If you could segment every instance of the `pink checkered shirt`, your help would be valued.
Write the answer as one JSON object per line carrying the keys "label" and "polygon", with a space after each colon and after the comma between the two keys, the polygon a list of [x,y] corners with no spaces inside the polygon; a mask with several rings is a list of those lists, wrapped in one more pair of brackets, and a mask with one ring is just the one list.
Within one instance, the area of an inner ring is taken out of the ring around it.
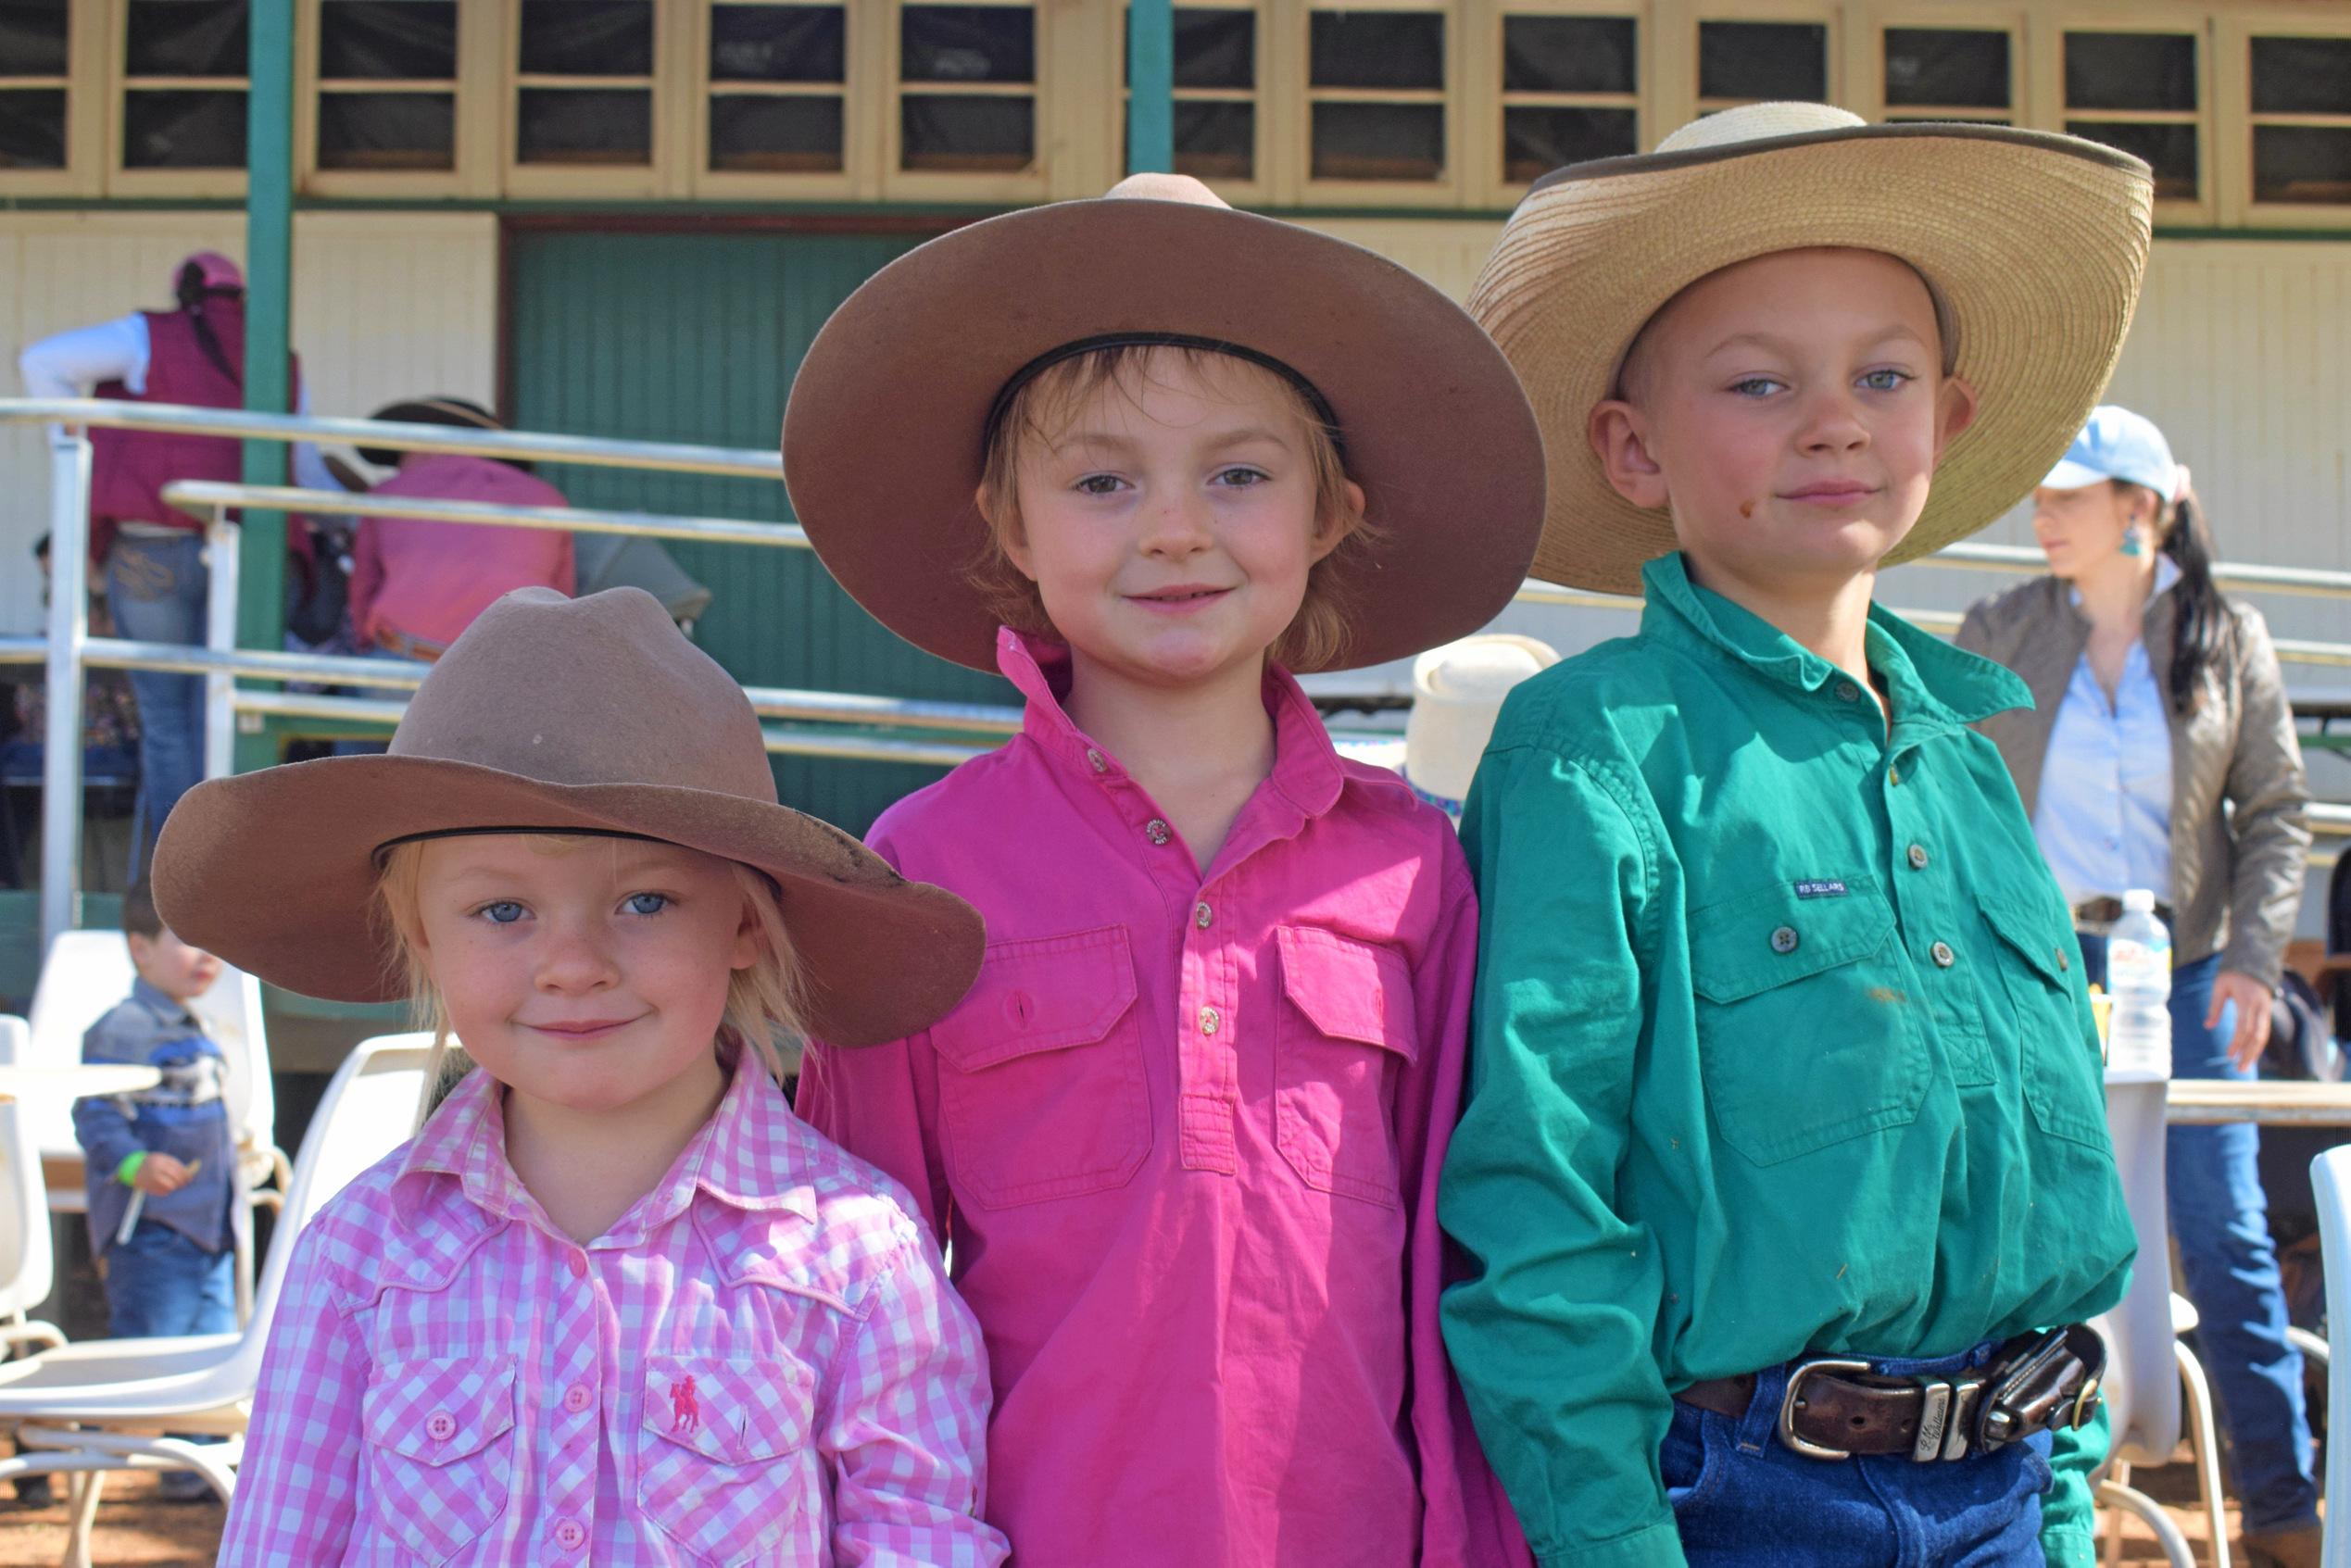
{"label": "pink checkered shirt", "polygon": [[840,1564],[992,1568],[1006,1558],[1004,1538],[980,1520],[988,1386],[982,1341],[902,1187],[798,1122],[748,1052],[718,1109],[659,1184],[604,1236],[582,1248],[553,1228],[506,1161],[500,1086],[484,1073],[469,1075],[412,1142],[350,1184],[300,1236],[272,1329],[220,1562],[284,1568],[288,1564]]}

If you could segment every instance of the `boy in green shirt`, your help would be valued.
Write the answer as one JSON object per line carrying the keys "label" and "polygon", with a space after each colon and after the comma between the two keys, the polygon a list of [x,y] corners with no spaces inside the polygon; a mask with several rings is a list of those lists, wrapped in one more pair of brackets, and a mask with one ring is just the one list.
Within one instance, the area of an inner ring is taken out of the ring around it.
{"label": "boy in green shirt", "polygon": [[2137,160],[2071,138],[1980,126],[1872,126],[1823,105],[1757,105],[1702,119],[1650,156],[1571,167],[1537,184],[1512,220],[1471,300],[1550,422],[1551,499],[1538,576],[1648,597],[1641,630],[1526,682],[1504,707],[1463,820],[1483,907],[1471,1099],[1445,1167],[1440,1211],[1474,1269],[1445,1298],[1445,1334],[1488,1451],[1543,1565],[1989,1564],[2093,1562],[2089,1476],[2105,1453],[2093,1386],[2103,1350],[2081,1323],[2120,1298],[2134,1245],[2105,1127],[2098,1050],[2070,922],[2000,758],[1969,724],[2030,699],[2017,678],[1873,607],[1876,571],[1974,533],[2028,492],[2069,441],[2111,373],[2144,269],[2152,187]]}

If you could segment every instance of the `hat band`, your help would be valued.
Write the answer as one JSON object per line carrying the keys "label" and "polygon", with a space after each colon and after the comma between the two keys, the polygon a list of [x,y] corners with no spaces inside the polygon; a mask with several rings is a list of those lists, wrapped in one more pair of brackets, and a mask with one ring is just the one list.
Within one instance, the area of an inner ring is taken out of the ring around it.
{"label": "hat band", "polygon": [[1100,350],[1124,347],[1175,347],[1213,352],[1244,360],[1275,373],[1302,395],[1314,418],[1343,449],[1337,415],[1314,383],[1290,366],[1271,356],[1225,340],[1176,332],[1113,332],[1067,342],[1031,359],[1004,383],[992,403],[983,426],[983,451],[993,445],[1000,426],[1021,391],[1045,370],[1057,364]]}
{"label": "hat band", "polygon": [[618,830],[572,826],[492,825],[425,831],[394,837],[377,845],[371,854],[379,867],[391,849],[409,844],[445,838],[501,835],[537,835],[569,837],[603,837],[660,843],[672,842],[654,835]]}

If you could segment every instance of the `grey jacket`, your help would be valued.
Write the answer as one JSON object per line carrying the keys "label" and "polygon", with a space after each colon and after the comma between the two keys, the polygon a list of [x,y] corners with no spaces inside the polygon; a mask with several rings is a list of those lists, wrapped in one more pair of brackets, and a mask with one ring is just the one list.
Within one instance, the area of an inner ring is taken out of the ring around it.
{"label": "grey jacket", "polygon": [[[2171,833],[2175,954],[2181,964],[2220,951],[2222,966],[2275,985],[2295,925],[2311,836],[2306,819],[2309,797],[2294,721],[2265,622],[2255,609],[2228,598],[2219,650],[2203,673],[2200,699],[2188,716],[2172,710],[2169,690],[2175,610],[2169,588],[2150,598],[2141,632],[2151,668],[2164,689],[2173,755]],[[2091,624],[2073,602],[2068,584],[2046,575],[1972,606],[1956,636],[1959,646],[2005,664],[2027,683],[2035,707],[1995,715],[1978,726],[1994,742],[2015,780],[2028,814],[2032,814],[2056,709],[2089,640]]]}

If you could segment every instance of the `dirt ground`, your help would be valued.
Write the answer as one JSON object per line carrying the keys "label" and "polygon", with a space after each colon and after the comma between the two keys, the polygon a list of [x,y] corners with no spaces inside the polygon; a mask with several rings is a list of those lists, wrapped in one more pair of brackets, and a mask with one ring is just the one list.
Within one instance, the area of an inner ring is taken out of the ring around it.
{"label": "dirt ground", "polygon": [[[155,1478],[145,1474],[108,1477],[93,1542],[92,1560],[100,1568],[202,1568],[214,1562],[223,1520],[222,1510],[213,1503],[167,1504],[157,1499]],[[61,1562],[69,1531],[62,1485],[57,1504],[44,1510],[20,1509],[0,1487],[0,1568],[43,1568]],[[2134,1482],[2172,1508],[2191,1540],[2201,1549],[2206,1535],[2200,1512],[2194,1508],[2194,1471],[2183,1463],[2135,1472]],[[2161,1562],[2153,1538],[2133,1522],[2126,1521],[2120,1562]],[[2233,1544],[2235,1561],[2244,1562],[2241,1544]],[[2230,1518],[2232,1537],[2237,1524],[2232,1509]]]}

